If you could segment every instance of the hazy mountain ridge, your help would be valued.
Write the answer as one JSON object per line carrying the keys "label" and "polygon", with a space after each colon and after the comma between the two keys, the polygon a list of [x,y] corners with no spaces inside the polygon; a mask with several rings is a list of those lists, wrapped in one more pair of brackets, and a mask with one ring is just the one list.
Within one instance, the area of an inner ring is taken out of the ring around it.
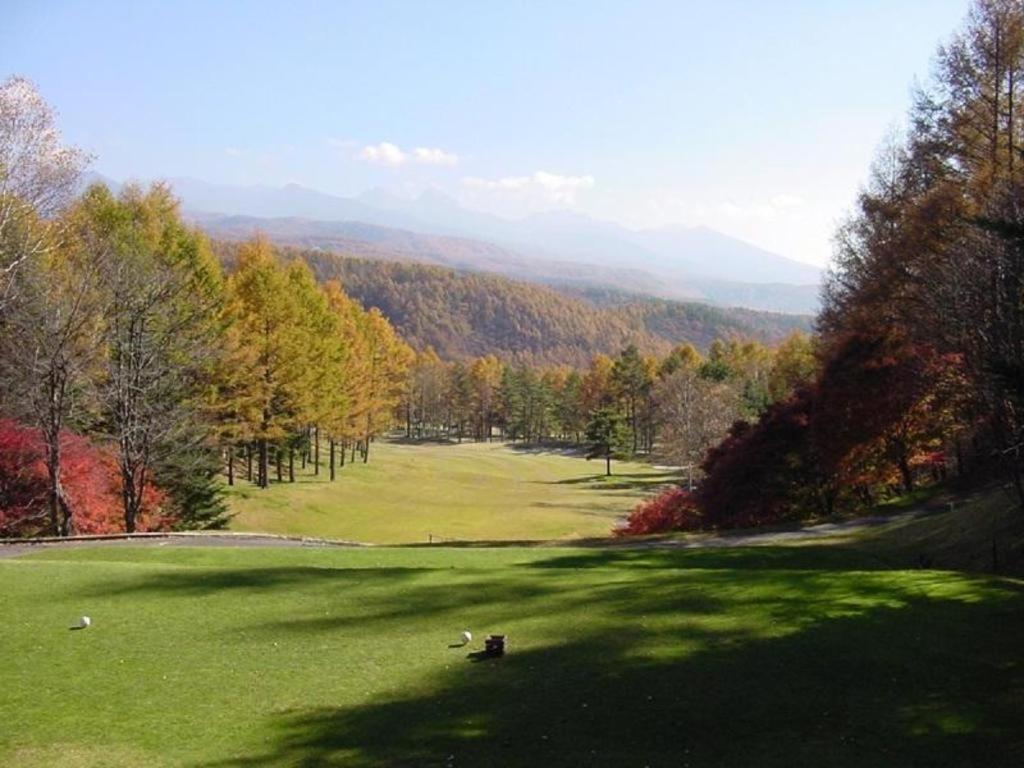
{"label": "hazy mountain ridge", "polygon": [[671,298],[699,300],[704,295],[683,285],[667,286],[642,270],[530,258],[492,243],[460,237],[423,234],[356,222],[318,222],[295,218],[264,219],[246,216],[220,216],[204,214],[190,214],[191,219],[213,237],[231,240],[245,240],[259,232],[277,244],[320,249],[372,260],[415,262],[449,267],[453,269],[491,273],[511,278],[558,286],[628,286],[636,293]]}
{"label": "hazy mountain ridge", "polygon": [[702,301],[723,306],[734,306],[772,312],[812,314],[817,306],[819,289],[818,285],[758,284],[679,275],[673,279],[635,268],[532,257],[489,242],[462,237],[425,234],[353,221],[315,221],[298,218],[267,218],[190,213],[189,217],[213,237],[234,240],[247,239],[259,231],[277,244],[322,249],[375,260],[406,261],[440,265],[463,270],[486,272],[561,288],[614,289],[645,296],[688,301]]}

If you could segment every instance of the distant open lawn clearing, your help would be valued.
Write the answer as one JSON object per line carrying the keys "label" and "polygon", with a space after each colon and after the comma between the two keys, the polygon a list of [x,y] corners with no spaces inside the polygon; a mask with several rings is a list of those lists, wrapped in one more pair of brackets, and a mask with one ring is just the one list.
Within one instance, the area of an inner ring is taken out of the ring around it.
{"label": "distant open lawn clearing", "polygon": [[442,539],[473,540],[545,540],[609,535],[617,520],[625,516],[639,500],[658,487],[675,480],[678,475],[634,462],[613,462],[613,477],[604,478],[604,461],[590,461],[555,450],[529,449],[500,443],[412,444],[380,441],[372,445],[370,463],[350,463],[338,471],[336,482],[330,483],[323,449],[320,476],[313,477],[311,467],[297,471],[296,483],[274,483],[265,491],[242,479],[229,491],[230,509],[237,514],[231,525],[232,530],[316,536],[377,543],[416,543]]}
{"label": "distant open lawn clearing", "polygon": [[[807,545],[702,551],[546,548],[271,549],[120,547],[44,551],[0,561],[0,644],[4,658],[0,705],[0,765],[93,768],[116,766],[753,766],[1020,766],[1024,751],[1024,583],[938,571],[884,570],[873,556],[840,548]],[[500,660],[470,659],[488,632],[509,633],[510,653]],[[470,648],[449,648],[467,627],[476,636]],[[70,632],[69,625],[83,613],[93,618],[90,629]]]}

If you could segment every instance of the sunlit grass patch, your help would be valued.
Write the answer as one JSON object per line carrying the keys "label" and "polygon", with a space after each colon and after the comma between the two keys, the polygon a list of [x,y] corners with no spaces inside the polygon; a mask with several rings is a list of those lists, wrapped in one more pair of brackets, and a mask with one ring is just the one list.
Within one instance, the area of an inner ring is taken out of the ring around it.
{"label": "sunlit grass patch", "polygon": [[370,463],[348,463],[331,483],[325,466],[317,477],[300,469],[295,483],[274,483],[265,491],[240,478],[229,492],[229,506],[236,515],[230,527],[235,530],[327,537],[378,543],[423,543],[447,540],[538,540],[606,536],[643,496],[676,479],[676,474],[634,462],[613,462],[613,477],[604,477],[604,465],[558,450],[528,450],[501,443],[428,443],[416,445],[382,442],[374,444]]}

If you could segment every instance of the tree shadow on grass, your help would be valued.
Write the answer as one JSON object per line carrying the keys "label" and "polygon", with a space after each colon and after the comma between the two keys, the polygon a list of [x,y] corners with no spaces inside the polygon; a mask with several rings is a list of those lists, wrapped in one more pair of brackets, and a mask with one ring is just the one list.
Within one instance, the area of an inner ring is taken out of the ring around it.
{"label": "tree shadow on grass", "polygon": [[469,443],[472,441],[464,441],[460,444],[457,439],[441,437],[409,437],[401,436],[399,437],[390,437],[385,441],[389,444],[408,446],[420,446],[443,447],[456,446]]}
{"label": "tree shadow on grass", "polygon": [[640,472],[638,473],[615,473],[611,476],[607,476],[603,473],[552,481],[533,481],[541,484],[550,485],[561,485],[584,486],[589,490],[650,490],[678,482],[680,478],[679,474],[675,472]]}
{"label": "tree shadow on grass", "polygon": [[[631,499],[638,500],[646,498],[655,492],[679,481],[679,476],[675,473],[665,473],[639,472],[618,474],[609,477],[602,473],[558,480],[536,480],[531,482],[535,484],[568,487],[586,491],[588,495],[581,495],[581,499],[590,498],[591,502],[583,501],[576,505],[564,503],[538,501],[531,504],[534,509],[547,507],[593,509],[593,496],[598,495],[606,499],[614,500],[620,504]],[[623,509],[623,514],[629,510]]]}
{"label": "tree shadow on grass", "polygon": [[285,588],[321,585],[335,590],[347,584],[371,582],[396,585],[414,578],[421,573],[437,570],[433,568],[373,568],[367,567],[339,568],[280,566],[264,568],[193,568],[153,573],[138,578],[105,582],[96,586],[90,594],[97,596],[112,596],[136,593],[180,595],[192,597],[210,595],[225,591],[269,591]]}
{"label": "tree shadow on grass", "polygon": [[[599,517],[605,519],[610,527],[616,518],[622,516],[614,511],[595,506],[593,501],[587,502],[572,503],[558,502],[539,502],[533,502],[528,506],[532,509],[544,509],[573,510],[581,515]],[[622,499],[624,495],[618,494],[614,494],[614,498]],[[613,494],[607,494],[609,497]]]}
{"label": "tree shadow on grass", "polygon": [[536,455],[554,455],[575,458],[584,458],[588,447],[578,444],[553,442],[549,443],[523,442],[506,442],[501,443],[504,447],[517,453]]}
{"label": "tree shadow on grass", "polygon": [[765,546],[701,548],[658,548],[631,546],[608,547],[599,542],[595,546],[579,551],[554,553],[549,557],[524,563],[522,567],[541,569],[566,569],[615,568],[680,570],[738,570],[847,571],[892,570],[891,566],[866,553],[840,547],[824,545],[786,546]]}
{"label": "tree shadow on grass", "polygon": [[[1024,674],[1019,651],[1024,632],[1024,596],[1012,592],[992,600],[942,599],[899,590],[899,606],[880,604],[839,616],[819,613],[813,622],[750,634],[678,623],[659,630],[602,627],[568,635],[553,644],[515,650],[494,664],[463,663],[388,698],[353,707],[289,711],[267,720],[267,749],[217,763],[221,766],[538,766],[901,766],[1019,766],[1024,752],[1024,735],[1019,726],[1024,713]],[[636,620],[652,607],[640,593],[634,611],[627,602],[617,608]]]}
{"label": "tree shadow on grass", "polygon": [[555,481],[537,481],[545,484],[564,485],[572,485],[588,483],[597,483],[603,485],[619,480],[656,481],[666,482],[680,478],[679,473],[675,472],[653,472],[621,473],[614,473],[610,476],[600,473],[573,478],[564,479]]}

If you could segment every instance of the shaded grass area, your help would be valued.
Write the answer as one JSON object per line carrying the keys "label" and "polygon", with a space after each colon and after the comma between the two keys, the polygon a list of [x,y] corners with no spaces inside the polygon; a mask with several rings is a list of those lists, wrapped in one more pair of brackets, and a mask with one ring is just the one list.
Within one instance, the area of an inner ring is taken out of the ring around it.
{"label": "shaded grass area", "polygon": [[[1013,490],[994,485],[961,494],[933,493],[919,507],[925,513],[921,518],[895,519],[892,523],[842,536],[829,537],[833,544],[847,544],[861,552],[873,555],[893,567],[940,568],[972,572],[993,573],[1024,577],[1024,516]],[[904,511],[912,506],[906,502],[895,506],[896,511]],[[885,512],[890,507],[884,506],[878,509]]]}
{"label": "shaded grass area", "polygon": [[567,451],[492,443],[465,443],[381,442],[373,445],[369,464],[346,464],[332,484],[325,465],[317,478],[310,469],[298,471],[296,483],[275,483],[264,491],[242,479],[228,491],[229,508],[235,515],[231,525],[233,530],[316,536],[380,543],[421,543],[431,540],[542,540],[604,536],[649,492],[676,479],[674,475],[636,463],[614,462],[612,478],[603,477],[603,462],[590,462]]}
{"label": "shaded grass area", "polygon": [[[721,550],[441,549],[296,550],[151,548],[53,550],[1,562],[0,645],[8,654],[0,705],[0,764],[17,766],[62,764],[54,755],[74,755],[72,765],[369,766],[803,766],[1018,766],[1024,756],[1024,585],[1018,581],[929,570],[891,571],[873,554],[840,547],[804,546]],[[470,656],[488,631],[508,633],[511,652],[502,659],[475,662]],[[83,612],[94,617],[92,629],[69,633],[67,624]],[[466,627],[477,637],[469,648],[449,648]]]}

